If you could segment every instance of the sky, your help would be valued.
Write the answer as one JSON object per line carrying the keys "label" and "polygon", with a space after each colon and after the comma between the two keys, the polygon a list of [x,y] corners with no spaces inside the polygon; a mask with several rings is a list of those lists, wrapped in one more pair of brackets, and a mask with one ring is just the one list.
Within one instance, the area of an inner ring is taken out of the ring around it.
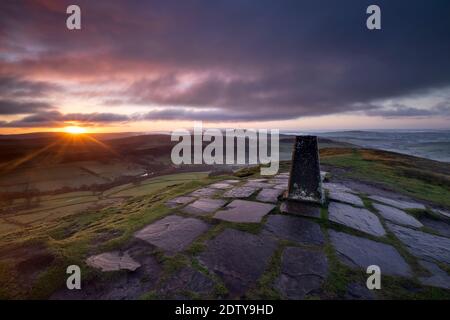
{"label": "sky", "polygon": [[[450,0],[393,0],[385,1],[345,0],[157,0],[69,0],[0,0],[0,134],[41,131],[59,131],[68,126],[83,126],[90,132],[168,131],[191,127],[195,121],[202,121],[205,127],[232,128],[274,128],[284,130],[403,129],[450,129]],[[81,30],[67,30],[66,25],[66,7],[76,3],[81,9]],[[376,3],[381,9],[381,30],[366,29],[367,7]]]}

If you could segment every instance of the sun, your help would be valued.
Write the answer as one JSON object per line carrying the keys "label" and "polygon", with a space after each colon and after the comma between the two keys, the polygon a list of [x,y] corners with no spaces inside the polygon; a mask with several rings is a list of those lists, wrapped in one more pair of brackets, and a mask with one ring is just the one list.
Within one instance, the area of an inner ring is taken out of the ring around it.
{"label": "sun", "polygon": [[64,128],[64,132],[72,134],[81,134],[86,133],[86,129],[82,127],[76,126],[68,126]]}

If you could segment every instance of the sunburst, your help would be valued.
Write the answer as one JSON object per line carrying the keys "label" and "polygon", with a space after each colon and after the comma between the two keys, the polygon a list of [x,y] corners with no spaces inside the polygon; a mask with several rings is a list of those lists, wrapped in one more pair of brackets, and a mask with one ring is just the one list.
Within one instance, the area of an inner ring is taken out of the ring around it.
{"label": "sunburst", "polygon": [[82,127],[78,126],[68,126],[64,128],[64,132],[71,134],[81,134],[86,133],[86,129]]}

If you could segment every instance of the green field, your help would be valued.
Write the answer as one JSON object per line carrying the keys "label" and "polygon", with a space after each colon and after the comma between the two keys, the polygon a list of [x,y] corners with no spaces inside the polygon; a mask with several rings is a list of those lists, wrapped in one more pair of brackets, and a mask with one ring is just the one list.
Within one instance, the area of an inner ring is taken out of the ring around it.
{"label": "green field", "polygon": [[155,190],[169,186],[207,177],[208,173],[202,172],[198,173],[185,173],[166,175],[147,179],[138,183],[130,183],[115,187],[114,187],[103,192],[103,195],[107,197],[111,196],[118,197],[128,197],[139,196],[144,195]]}
{"label": "green field", "polygon": [[127,176],[135,177],[145,173],[144,168],[136,164],[118,161],[105,162],[93,161],[83,161],[79,162],[74,162],[66,164],[54,164],[31,167],[18,168],[9,172],[2,172],[0,175],[0,187],[3,192],[24,192],[28,190],[38,190],[42,192],[59,190],[63,188],[79,188],[96,184],[102,184],[109,183],[120,177]]}
{"label": "green field", "polygon": [[[89,209],[107,207],[113,205],[117,206],[124,201],[129,198],[144,196],[158,191],[167,188],[179,185],[188,182],[206,178],[208,173],[184,173],[161,176],[147,179],[137,184],[129,183],[109,189],[102,193],[97,193],[94,195],[92,191],[71,192],[67,193],[37,197],[30,199],[19,198],[14,200],[9,206],[4,204],[3,209],[13,209],[2,217],[7,220],[0,220],[0,236],[12,232],[45,222],[56,221],[61,218],[80,213]],[[14,210],[14,208],[19,208],[29,201],[31,208]]]}

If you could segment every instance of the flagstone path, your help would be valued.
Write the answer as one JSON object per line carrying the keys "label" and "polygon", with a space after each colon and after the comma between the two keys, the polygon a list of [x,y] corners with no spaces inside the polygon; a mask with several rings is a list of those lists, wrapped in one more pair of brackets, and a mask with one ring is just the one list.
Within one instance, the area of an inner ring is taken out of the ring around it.
{"label": "flagstone path", "polygon": [[[422,210],[428,207],[417,201],[394,196],[390,198],[359,193],[343,183],[324,182],[323,186],[327,191],[328,196],[325,208],[311,204],[285,201],[282,196],[288,185],[289,173],[281,173],[271,178],[230,179],[216,182],[185,195],[169,200],[166,205],[171,209],[171,214],[149,224],[134,234],[135,239],[149,246],[147,260],[158,251],[161,256],[150,263],[134,253],[132,244],[122,250],[109,252],[100,252],[87,258],[87,265],[102,272],[125,271],[132,279],[141,272],[161,274],[165,259],[177,261],[181,266],[145,286],[145,290],[160,298],[189,299],[194,297],[209,298],[238,298],[251,297],[268,298],[263,294],[268,290],[283,299],[329,298],[328,288],[337,264],[343,268],[364,275],[368,266],[379,265],[382,274],[410,281],[412,287],[418,284],[450,290],[450,224],[443,214],[434,209],[435,215],[415,217],[407,210],[411,209]],[[376,299],[379,293],[370,290],[355,276],[335,298],[352,299]],[[144,293],[133,283],[130,290],[124,290],[122,280],[118,284],[108,288],[100,297],[119,299]]]}
{"label": "flagstone path", "polygon": [[206,231],[210,226],[201,220],[194,218],[186,218],[175,215],[170,215],[150,225],[135,233],[135,237],[151,244],[168,252],[176,252],[181,251],[187,247],[193,240]]}

